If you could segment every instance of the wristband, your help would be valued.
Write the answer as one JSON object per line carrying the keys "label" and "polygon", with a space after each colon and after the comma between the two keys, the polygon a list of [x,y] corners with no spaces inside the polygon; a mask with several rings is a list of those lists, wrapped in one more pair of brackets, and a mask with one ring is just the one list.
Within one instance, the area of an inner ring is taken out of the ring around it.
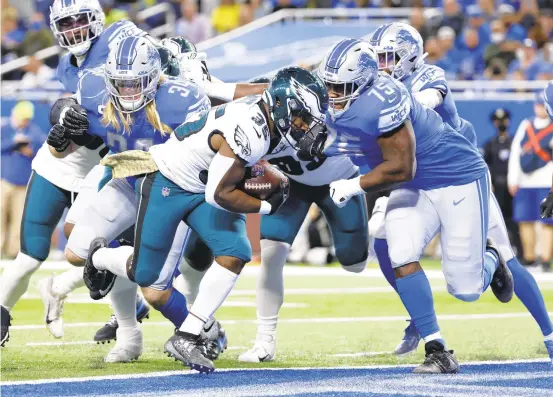
{"label": "wristband", "polygon": [[262,200],[259,212],[261,214],[270,214],[271,210],[272,210],[272,206],[268,201]]}

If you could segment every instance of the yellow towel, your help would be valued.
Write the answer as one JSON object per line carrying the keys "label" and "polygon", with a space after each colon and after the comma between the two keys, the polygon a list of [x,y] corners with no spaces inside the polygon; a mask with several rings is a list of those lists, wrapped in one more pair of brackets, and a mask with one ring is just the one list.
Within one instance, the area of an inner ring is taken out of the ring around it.
{"label": "yellow towel", "polygon": [[113,178],[118,179],[158,171],[158,167],[152,158],[149,152],[145,152],[140,150],[132,150],[104,157],[101,161],[101,164],[112,169]]}

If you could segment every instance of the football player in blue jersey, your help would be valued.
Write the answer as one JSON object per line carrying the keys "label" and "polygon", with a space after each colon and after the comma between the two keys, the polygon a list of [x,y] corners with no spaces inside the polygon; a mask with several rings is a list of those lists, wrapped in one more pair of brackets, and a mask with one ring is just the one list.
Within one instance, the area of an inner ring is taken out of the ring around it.
{"label": "football player in blue jersey", "polygon": [[[444,71],[440,67],[424,64],[423,41],[419,33],[412,26],[402,23],[393,23],[379,26],[369,39],[378,56],[379,69],[387,72],[394,78],[403,83],[414,99],[437,112],[443,120],[467,139],[476,147],[476,134],[471,123],[459,117]],[[553,361],[553,325],[546,309],[541,291],[531,273],[520,264],[511,247],[506,226],[496,199],[492,192],[490,206],[488,234],[496,243],[513,275],[515,286],[515,293],[534,317],[543,333],[550,357]],[[384,228],[380,228],[380,233],[374,241],[374,246],[381,268],[392,286],[396,287],[391,263],[389,258]],[[408,353],[416,349],[420,338],[412,321],[405,331],[405,335],[401,343],[395,348],[395,353],[399,355]]]}
{"label": "football player in blue jersey", "polygon": [[[102,137],[111,152],[121,152],[130,149],[147,150],[149,146],[165,141],[173,129],[182,123],[188,112],[199,111],[210,107],[209,99],[194,83],[167,79],[161,74],[161,63],[158,51],[147,39],[140,37],[130,37],[122,40],[109,54],[104,70],[93,70],[85,72],[79,80],[76,98],[82,108],[86,111],[89,122],[88,135]],[[66,250],[66,257],[73,265],[82,266],[87,256],[90,242],[93,238],[101,236],[111,240],[135,223],[137,203],[132,180],[114,180],[108,182],[96,195],[88,211],[86,222],[77,222],[69,238]],[[134,315],[136,291],[136,284],[122,279],[112,280],[112,304],[118,321],[117,342],[106,358],[106,362],[127,361],[138,358],[142,350],[142,337]],[[181,251],[186,234],[186,228],[183,224],[177,235],[163,271],[151,288],[163,292],[157,295],[156,308],[178,327],[187,315],[185,298],[170,285]],[[66,129],[63,125],[58,124],[53,127],[51,135],[57,139],[50,142],[50,151],[57,157],[64,157],[73,150],[73,132]],[[104,296],[107,290],[100,293]]]}
{"label": "football player in blue jersey", "polygon": [[437,113],[416,101],[402,84],[384,74],[379,74],[376,54],[368,42],[357,39],[345,39],[334,46],[325,56],[318,69],[319,76],[325,81],[329,94],[329,109],[326,119],[327,131],[314,136],[306,136],[303,149],[299,153],[304,158],[347,154],[356,162],[370,167],[371,172],[353,179],[336,181],[330,184],[330,195],[337,206],[344,206],[353,196],[392,188],[386,212],[385,229],[397,290],[419,333],[425,342],[426,358],[423,364],[414,369],[414,373],[456,373],[459,367],[453,351],[447,350],[436,319],[430,285],[419,261],[425,247],[440,230],[443,253],[443,269],[449,292],[460,300],[475,301],[490,285],[498,300],[508,303],[513,293],[513,280],[499,250],[487,236],[490,184],[486,165],[475,147],[441,119]]}
{"label": "football player in blue jersey", "polygon": [[[546,110],[550,118],[553,120],[553,81],[550,81],[546,87],[544,91],[544,101]],[[548,218],[553,216],[553,188],[547,198],[542,202],[540,206],[541,214],[542,218]],[[551,342],[551,350],[553,350],[553,342]]]}

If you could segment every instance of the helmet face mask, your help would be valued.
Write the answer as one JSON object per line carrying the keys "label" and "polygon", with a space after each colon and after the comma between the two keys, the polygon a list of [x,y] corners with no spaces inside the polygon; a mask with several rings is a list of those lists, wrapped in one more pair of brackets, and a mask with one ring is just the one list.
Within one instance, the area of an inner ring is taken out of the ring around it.
{"label": "helmet face mask", "polygon": [[325,114],[328,107],[328,97],[324,85],[321,80],[309,72],[300,68],[292,67],[283,69],[276,74],[264,94],[264,98],[268,105],[271,116],[275,124],[275,128],[281,137],[285,139],[292,148],[299,149],[299,142],[307,135],[315,135],[323,128]]}
{"label": "helmet face mask", "polygon": [[124,113],[130,113],[138,111],[154,100],[161,75],[161,60],[158,51],[146,38],[129,37],[122,40],[117,47],[111,50],[104,69],[105,79],[111,101],[118,110]]}
{"label": "helmet face mask", "polygon": [[50,27],[60,46],[66,49],[76,56],[83,56],[89,49],[93,40],[97,38],[103,30],[104,26],[104,14],[97,0],[78,0],[65,7],[63,0],[56,0],[51,7],[51,18]]}
{"label": "helmet face mask", "polygon": [[329,99],[329,113],[333,118],[338,117],[351,106],[352,103],[371,85],[378,75],[378,66],[375,54],[369,43],[359,39],[345,39],[333,46],[329,51],[319,66],[318,73],[319,77],[323,80],[328,91]]}

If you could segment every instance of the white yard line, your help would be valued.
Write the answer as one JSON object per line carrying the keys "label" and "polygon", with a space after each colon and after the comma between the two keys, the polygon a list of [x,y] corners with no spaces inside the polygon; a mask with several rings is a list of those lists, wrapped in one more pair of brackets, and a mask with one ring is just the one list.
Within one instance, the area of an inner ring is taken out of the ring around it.
{"label": "white yard line", "polygon": [[389,351],[385,352],[366,352],[350,353],[334,354],[330,356],[332,357],[336,357],[340,358],[345,357],[363,357],[368,356],[368,357],[384,355],[389,355],[394,353],[392,352]]}
{"label": "white yard line", "polygon": [[[182,376],[195,376],[198,372],[178,370],[176,371],[170,371],[130,374],[118,375],[96,376],[69,378],[49,379],[45,379],[18,381],[8,381],[0,382],[1,386],[10,385],[23,385],[27,384],[32,385],[38,384],[59,383],[84,382],[102,380],[131,379],[165,377],[177,375]],[[406,364],[404,365],[381,365],[330,367],[307,367],[285,368],[268,368],[264,367],[248,368],[235,368],[217,369],[217,372],[248,371],[300,371],[319,370],[323,371],[340,369],[344,370],[351,369],[378,369],[401,368],[409,368],[414,367],[414,364]],[[463,362],[463,366],[484,365],[493,365],[516,364],[549,362],[549,359],[525,359],[521,360],[489,361],[483,361]]]}
{"label": "white yard line", "polygon": [[[83,345],[98,344],[94,341],[87,340],[83,341],[78,341],[56,342],[30,342],[25,344],[25,346],[29,346],[38,347],[44,346],[48,347],[52,346],[56,346],[79,345]],[[238,350],[247,349],[247,346],[230,346],[225,350]]]}
{"label": "white yard line", "polygon": [[[345,317],[323,318],[305,318],[279,319],[279,323],[307,324],[320,323],[349,323],[372,322],[392,322],[399,321],[404,322],[408,316],[373,316],[371,317]],[[479,314],[461,314],[437,315],[438,320],[479,320],[494,319],[523,318],[530,317],[530,314],[525,312],[517,313],[501,313]],[[65,323],[64,328],[78,328],[103,326],[105,322],[83,322],[79,323]],[[46,326],[43,324],[35,324],[31,325],[14,325],[9,328],[13,330],[27,330],[42,329]],[[258,320],[219,320],[224,325],[256,324]],[[167,321],[162,322],[144,321],[141,326],[164,326],[173,327],[173,324]],[[553,316],[553,311],[548,314]]]}

